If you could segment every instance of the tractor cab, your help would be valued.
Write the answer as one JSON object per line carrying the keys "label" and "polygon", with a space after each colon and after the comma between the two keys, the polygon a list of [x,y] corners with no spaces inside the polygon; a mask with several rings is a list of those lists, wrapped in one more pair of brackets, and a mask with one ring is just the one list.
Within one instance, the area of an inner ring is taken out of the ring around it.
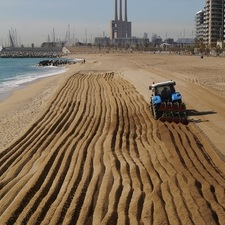
{"label": "tractor cab", "polygon": [[177,101],[181,102],[181,97],[180,93],[175,91],[175,87],[176,83],[175,81],[168,81],[166,82],[156,83],[156,84],[154,83],[150,86],[149,87],[150,90],[152,90],[152,95],[153,101],[155,98],[155,101],[159,103],[164,102],[172,102]]}
{"label": "tractor cab", "polygon": [[161,97],[162,99],[162,101],[171,101],[171,94],[175,93],[175,89],[173,84],[166,84],[164,85],[159,85],[154,88],[154,95],[157,95]]}
{"label": "tractor cab", "polygon": [[180,93],[175,90],[175,85],[176,85],[175,81],[165,81],[167,82],[153,83],[150,87],[149,85],[149,89],[153,92],[152,93],[150,100],[150,104],[152,113],[155,119],[159,119],[159,117],[161,121],[167,120],[165,121],[182,121],[187,124],[187,121],[186,108],[184,103],[182,103],[182,97]]}

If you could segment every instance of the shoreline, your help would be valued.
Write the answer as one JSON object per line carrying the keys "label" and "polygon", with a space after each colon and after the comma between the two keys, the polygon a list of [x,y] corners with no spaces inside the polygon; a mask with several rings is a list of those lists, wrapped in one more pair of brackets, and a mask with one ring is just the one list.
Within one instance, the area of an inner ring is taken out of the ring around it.
{"label": "shoreline", "polygon": [[4,101],[8,98],[14,93],[12,92],[15,92],[21,89],[25,88],[31,84],[37,82],[39,81],[37,80],[44,79],[50,77],[55,76],[66,73],[67,72],[67,68],[66,67],[62,68],[64,67],[61,68],[64,70],[53,73],[50,73],[47,75],[35,78],[33,80],[29,81],[25,81],[24,83],[18,84],[18,86],[13,88],[10,90],[4,91],[6,92],[1,93],[0,99],[0,103]]}
{"label": "shoreline", "polygon": [[3,80],[4,85],[1,86],[0,98],[0,102],[4,101],[7,98],[15,91],[25,87],[26,86],[33,82],[36,82],[36,80],[60,74],[66,73],[68,66],[70,66],[77,63],[79,63],[84,59],[76,58],[60,58],[56,59],[53,59],[41,60],[36,64],[28,65],[33,67],[37,67],[40,69],[32,71],[31,74],[27,74],[25,71],[24,74],[22,74],[18,75],[18,79],[17,80],[17,76],[13,76],[13,78],[9,81],[5,81]]}
{"label": "shoreline", "polygon": [[61,87],[74,72],[79,65],[80,64],[74,64],[66,66],[66,70],[62,73],[50,76],[42,77],[22,85],[16,89],[12,90],[4,99],[0,100],[0,122],[1,124],[0,137],[7,137],[5,138],[0,138],[0,152],[19,137],[42,113],[48,105],[50,101]]}

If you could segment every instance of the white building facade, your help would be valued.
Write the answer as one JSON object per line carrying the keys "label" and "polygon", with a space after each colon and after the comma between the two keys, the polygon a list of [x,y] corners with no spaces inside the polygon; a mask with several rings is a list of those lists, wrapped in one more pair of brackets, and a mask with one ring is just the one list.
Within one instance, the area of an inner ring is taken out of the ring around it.
{"label": "white building facade", "polygon": [[195,20],[196,37],[197,40],[203,40],[204,36],[204,10],[200,10],[202,11],[199,11],[196,13]]}
{"label": "white building facade", "polygon": [[204,27],[203,25],[204,33],[204,43],[208,45],[209,46],[217,45],[217,42],[224,42],[225,38],[225,25],[224,21],[225,17],[225,9],[224,11],[225,0],[206,0],[206,3],[204,9]]}

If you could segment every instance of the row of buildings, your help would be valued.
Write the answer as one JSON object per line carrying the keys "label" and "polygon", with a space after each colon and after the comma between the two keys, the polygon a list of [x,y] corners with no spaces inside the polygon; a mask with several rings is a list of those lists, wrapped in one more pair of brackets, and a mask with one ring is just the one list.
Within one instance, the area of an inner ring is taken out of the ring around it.
{"label": "row of buildings", "polygon": [[[195,21],[196,25],[195,34],[195,40],[202,43],[209,47],[213,47],[218,46],[222,47],[225,40],[225,0],[205,0],[205,4],[204,8],[196,13]],[[114,18],[111,22],[110,30],[111,34],[110,37],[96,38],[95,40],[95,44],[99,43],[100,44],[108,43],[125,45],[126,44],[132,45],[149,43],[149,40],[146,34],[143,38],[132,37],[132,22],[128,21],[127,14],[127,0],[120,0],[118,5],[118,0],[115,0],[115,13]],[[193,44],[194,40],[189,38],[183,38],[181,41],[181,37],[177,42],[184,43],[188,45]],[[157,44],[163,43],[162,42],[159,37],[151,41],[153,43],[157,41]],[[124,6],[124,18],[123,15],[123,4]],[[166,42],[169,44],[174,44],[170,43]]]}
{"label": "row of buildings", "polygon": [[206,0],[204,9],[197,12],[196,15],[195,19],[196,25],[196,40],[210,47],[218,46],[222,47],[225,40],[225,8],[224,10],[225,4],[225,0]]}
{"label": "row of buildings", "polygon": [[[225,0],[205,0],[205,4],[204,8],[196,13],[195,20],[196,25],[195,34],[195,38],[196,42],[204,44],[208,47],[213,47],[217,46],[224,47],[223,44],[225,40]],[[110,23],[110,37],[102,36],[104,37],[96,37],[94,41],[94,45],[105,46],[112,44],[118,46],[133,46],[149,44],[150,41],[146,32],[142,38],[132,36],[132,22],[128,21],[127,8],[127,0],[115,0],[115,9],[114,19]],[[194,41],[194,37],[190,38],[185,38],[184,34],[182,39],[180,34],[180,37],[176,42],[171,38],[167,38],[163,41],[161,37],[155,34],[152,35],[151,44],[154,46],[162,46],[160,45],[169,46],[177,46],[192,45],[193,47]],[[60,42],[59,47],[57,44],[54,37],[53,42],[48,41],[48,42],[42,44],[42,48],[46,47],[47,48],[62,47],[66,45],[69,46],[67,39],[63,42]],[[14,49],[16,41],[16,32],[12,31],[9,33],[11,45]],[[78,42],[77,44],[83,44]],[[32,45],[32,50],[34,47]]]}
{"label": "row of buildings", "polygon": [[[132,36],[132,22],[128,21],[127,8],[127,0],[114,0],[115,2],[114,14],[114,18],[110,23],[110,37],[95,37],[94,44],[97,45],[104,46],[110,44],[124,46],[128,45],[130,46],[143,45],[151,43],[146,32],[145,34],[144,32],[144,36],[140,38],[141,37],[136,37]],[[152,45],[155,46],[167,45],[174,46],[183,44],[188,45],[193,45],[194,41],[193,37],[191,38],[180,37],[175,43],[173,38],[167,38],[167,39],[163,41],[161,37],[155,34],[153,34],[151,40]],[[124,6],[124,11],[123,9]]]}

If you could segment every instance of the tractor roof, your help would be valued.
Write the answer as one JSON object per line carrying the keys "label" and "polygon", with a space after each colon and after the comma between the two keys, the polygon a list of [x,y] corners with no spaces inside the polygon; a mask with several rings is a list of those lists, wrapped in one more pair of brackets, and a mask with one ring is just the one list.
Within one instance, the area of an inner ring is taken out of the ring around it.
{"label": "tractor roof", "polygon": [[154,83],[150,86],[149,87],[150,90],[156,87],[164,86],[171,85],[176,85],[176,82],[174,81],[165,81],[167,82]]}

